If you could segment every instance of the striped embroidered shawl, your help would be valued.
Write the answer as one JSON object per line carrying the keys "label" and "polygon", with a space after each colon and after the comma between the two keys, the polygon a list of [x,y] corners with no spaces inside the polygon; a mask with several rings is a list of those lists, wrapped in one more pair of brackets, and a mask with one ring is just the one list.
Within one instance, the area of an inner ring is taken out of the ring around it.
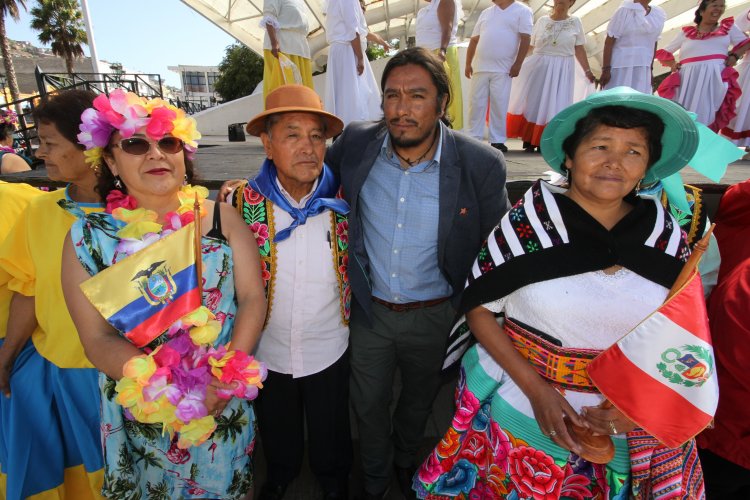
{"label": "striped embroidered shawl", "polygon": [[540,180],[536,182],[502,219],[481,248],[468,277],[459,310],[460,317],[449,335],[444,368],[454,365],[470,345],[472,338],[464,314],[477,306],[493,302],[529,284],[604,269],[619,264],[647,279],[667,288],[671,287],[690,253],[685,234],[670,213],[657,200],[646,200],[633,196],[625,199],[633,204],[633,209],[608,231],[583,209],[564,194],[565,190]]}

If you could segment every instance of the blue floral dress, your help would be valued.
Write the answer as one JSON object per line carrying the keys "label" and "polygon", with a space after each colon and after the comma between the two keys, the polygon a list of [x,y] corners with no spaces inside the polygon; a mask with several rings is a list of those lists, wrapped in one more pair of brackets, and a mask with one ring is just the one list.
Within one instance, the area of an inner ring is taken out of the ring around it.
{"label": "blue floral dress", "polygon": [[[102,494],[107,498],[122,499],[196,499],[217,498],[228,499],[241,498],[253,485],[252,455],[255,442],[256,421],[252,402],[233,397],[217,420],[217,428],[211,437],[201,445],[183,449],[177,448],[177,440],[162,432],[161,425],[141,423],[127,418],[121,406],[115,402],[115,381],[100,372],[99,385],[102,397],[101,425],[105,472]],[[226,241],[205,236],[202,240],[203,286],[203,304],[211,310],[222,324],[222,329],[214,345],[223,345],[230,341],[236,312],[236,307],[231,249]],[[119,240],[114,234],[125,224],[106,213],[88,215],[78,220],[70,230],[78,259],[92,276],[127,256],[115,251]],[[168,340],[166,331],[146,347],[152,349]]]}

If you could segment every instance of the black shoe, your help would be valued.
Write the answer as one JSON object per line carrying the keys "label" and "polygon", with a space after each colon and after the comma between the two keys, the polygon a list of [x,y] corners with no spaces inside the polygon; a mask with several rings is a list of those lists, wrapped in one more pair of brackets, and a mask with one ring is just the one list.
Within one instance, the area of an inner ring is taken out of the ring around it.
{"label": "black shoe", "polygon": [[286,485],[280,485],[266,482],[262,487],[259,495],[258,500],[282,500],[284,496],[286,489]]}
{"label": "black shoe", "polygon": [[508,150],[507,146],[503,143],[493,143],[490,145],[494,148],[499,150],[504,153],[508,152]]}
{"label": "black shoe", "polygon": [[408,500],[416,500],[416,494],[412,488],[413,478],[416,472],[416,467],[405,467],[394,466],[396,479],[402,494]]}

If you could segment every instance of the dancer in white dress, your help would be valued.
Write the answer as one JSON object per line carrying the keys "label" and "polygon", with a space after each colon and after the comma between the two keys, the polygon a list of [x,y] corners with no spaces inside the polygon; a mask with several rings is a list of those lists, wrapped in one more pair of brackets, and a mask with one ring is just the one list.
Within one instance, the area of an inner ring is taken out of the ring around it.
{"label": "dancer in white dress", "polygon": [[607,35],[604,46],[602,72],[600,80],[603,89],[626,86],[644,93],[653,94],[652,81],[652,63],[657,41],[660,37],[666,18],[666,13],[661,7],[649,5],[650,0],[625,0],[612,17],[607,29]]}
{"label": "dancer in white dress", "polygon": [[463,104],[460,65],[458,54],[457,35],[459,19],[463,12],[461,0],[426,0],[429,4],[418,11],[416,19],[415,31],[416,45],[435,52],[445,63],[451,86],[451,100],[448,106],[447,111],[453,128],[460,131],[463,127]]}
{"label": "dancer in white dress", "polygon": [[337,116],[347,125],[353,121],[375,120],[383,116],[380,106],[381,94],[365,52],[367,43],[368,28],[359,0],[329,0],[326,12],[326,37],[330,47],[327,68],[327,79],[324,103],[327,111]]}
{"label": "dancer in white dress", "polygon": [[[657,90],[660,96],[674,100],[690,111],[696,113],[698,121],[717,132],[729,123],[736,113],[736,102],[742,92],[737,81],[737,71],[732,68],[750,46],[750,41],[734,23],[732,16],[718,22],[725,10],[725,0],[703,0],[695,14],[695,26],[685,26],[671,42],[656,52],[656,58],[664,65],[670,67],[672,74],[664,80]],[[676,62],[674,53],[680,51],[680,63]],[[730,45],[734,46],[730,52]]]}
{"label": "dancer in white dress", "polygon": [[520,74],[513,82],[507,118],[507,133],[509,138],[521,138],[524,142],[524,149],[530,152],[540,144],[541,135],[547,123],[560,111],[573,103],[575,82],[575,58],[591,83],[595,79],[590,69],[584,46],[585,38],[582,24],[579,18],[567,14],[575,0],[554,0],[553,13],[549,16],[543,16],[535,24],[531,38],[532,54],[524,60]]}
{"label": "dancer in white dress", "polygon": [[[736,145],[745,147],[746,151],[750,152],[750,62],[748,62],[748,58],[744,58],[740,63],[737,68],[739,74],[738,83],[743,92],[737,104],[737,116],[730,122],[728,126],[722,129],[722,133],[732,140]],[[746,34],[750,32],[750,9],[749,9],[735,19],[735,25]]]}

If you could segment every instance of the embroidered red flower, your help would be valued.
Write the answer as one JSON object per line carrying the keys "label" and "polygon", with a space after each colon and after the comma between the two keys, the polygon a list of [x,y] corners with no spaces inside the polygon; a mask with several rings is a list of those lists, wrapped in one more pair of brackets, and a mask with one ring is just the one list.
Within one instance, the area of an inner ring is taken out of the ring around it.
{"label": "embroidered red flower", "polygon": [[466,458],[472,463],[487,463],[486,456],[491,454],[491,450],[488,450],[489,441],[484,431],[475,431],[474,429],[470,429],[462,444],[462,448],[459,454],[459,458]]}
{"label": "embroidered red flower", "polygon": [[341,263],[338,268],[339,272],[342,276],[343,281],[348,282],[348,255],[344,255],[341,260]]}
{"label": "embroidered red flower", "polygon": [[518,233],[519,238],[526,238],[530,237],[533,233],[533,231],[530,225],[526,224],[519,224],[516,230]]}
{"label": "embroidered red flower", "polygon": [[245,188],[244,192],[244,196],[245,202],[251,205],[258,205],[262,203],[263,199],[262,195],[253,190]]}
{"label": "embroidered red flower", "polygon": [[269,271],[270,264],[264,263],[266,262],[261,262],[261,264],[262,278],[264,282],[264,286],[268,286],[267,285],[271,277],[270,270]]}
{"label": "embroidered red flower", "polygon": [[250,225],[250,229],[253,233],[257,243],[259,247],[262,247],[268,239],[269,235],[268,226],[259,222],[255,222]]}
{"label": "embroidered red flower", "polygon": [[435,453],[431,453],[426,461],[423,463],[418,472],[418,479],[426,484],[431,484],[435,482],[443,471],[440,460]]}
{"label": "embroidered red flower", "polygon": [[339,238],[344,243],[348,244],[348,220],[345,220],[338,223],[336,227],[336,233]]}
{"label": "embroidered red flower", "polygon": [[131,196],[125,194],[118,190],[113,190],[107,195],[106,202],[106,212],[111,213],[118,208],[124,208],[128,210],[134,210],[137,206],[137,201]]}
{"label": "embroidered red flower", "polygon": [[459,431],[465,431],[471,424],[472,420],[479,410],[481,404],[474,394],[469,390],[464,389],[461,394],[457,409],[454,415],[452,423],[452,427]]}
{"label": "embroidered red flower", "polygon": [[565,472],[566,476],[563,482],[561,493],[565,498],[569,498],[573,500],[584,500],[592,497],[592,491],[590,490],[591,480],[582,474],[573,473],[573,470],[570,464],[566,464]]}
{"label": "embroidered red flower", "polygon": [[511,480],[519,492],[519,496],[525,498],[532,498],[536,500],[556,500],[560,497],[564,476],[564,470],[556,464],[552,458],[541,450],[537,450],[531,447],[522,446],[511,450],[509,457],[509,468]]}

